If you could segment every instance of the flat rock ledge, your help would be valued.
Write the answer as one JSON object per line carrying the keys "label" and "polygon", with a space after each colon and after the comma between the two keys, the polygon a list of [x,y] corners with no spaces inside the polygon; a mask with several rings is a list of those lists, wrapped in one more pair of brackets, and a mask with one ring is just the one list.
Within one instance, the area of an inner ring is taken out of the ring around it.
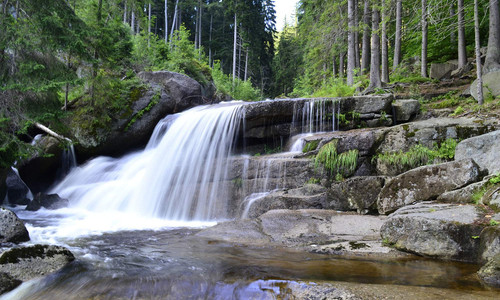
{"label": "flat rock ledge", "polygon": [[310,209],[292,210],[280,209],[269,211],[255,219],[248,219],[225,222],[200,231],[197,236],[212,240],[222,241],[230,243],[261,247],[287,247],[317,253],[333,254],[345,256],[378,257],[385,258],[407,256],[407,255],[383,245],[380,235],[380,229],[387,217],[381,216],[358,215],[353,213],[341,213],[331,210]]}
{"label": "flat rock ledge", "polygon": [[480,233],[484,226],[477,224],[484,214],[476,206],[470,205],[441,204],[433,203],[420,203],[401,208],[391,215],[381,228],[381,236],[385,243],[389,244],[397,249],[423,256],[444,259],[475,262],[478,258],[480,243]]}
{"label": "flat rock ledge", "polygon": [[32,246],[12,248],[4,252],[0,256],[0,274],[5,273],[15,280],[26,281],[52,273],[57,271],[75,259],[72,253],[67,249],[63,247],[50,245],[41,245],[37,244]]}

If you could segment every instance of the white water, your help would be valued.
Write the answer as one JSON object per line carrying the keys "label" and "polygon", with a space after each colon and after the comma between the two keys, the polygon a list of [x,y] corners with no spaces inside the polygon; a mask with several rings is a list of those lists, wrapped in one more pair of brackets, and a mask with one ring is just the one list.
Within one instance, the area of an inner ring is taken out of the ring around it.
{"label": "white water", "polygon": [[155,218],[179,221],[208,221],[224,217],[226,203],[224,198],[225,192],[222,184],[228,172],[228,158],[230,154],[243,117],[242,104],[228,103],[219,105],[197,107],[171,117],[167,117],[158,124],[145,150],[116,159],[105,157],[100,157],[72,170],[68,176],[51,191],[69,199],[72,208],[98,213],[105,213],[104,218],[111,213],[147,218]]}

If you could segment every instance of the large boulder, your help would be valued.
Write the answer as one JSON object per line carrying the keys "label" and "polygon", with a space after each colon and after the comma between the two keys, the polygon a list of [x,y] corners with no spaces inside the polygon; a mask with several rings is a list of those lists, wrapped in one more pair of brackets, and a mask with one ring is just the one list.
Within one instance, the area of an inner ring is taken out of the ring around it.
{"label": "large boulder", "polygon": [[493,257],[478,271],[478,275],[482,282],[489,286],[495,287],[498,288],[500,287],[500,254],[498,254]]}
{"label": "large boulder", "polygon": [[420,111],[420,102],[417,100],[412,99],[408,99],[406,100],[395,100],[393,104],[392,105],[395,112],[395,116],[394,117],[396,121],[396,122],[400,123],[401,122],[407,122],[414,118]]}
{"label": "large boulder", "polygon": [[401,207],[421,201],[431,200],[446,192],[457,189],[467,185],[478,181],[480,175],[479,168],[473,160],[469,159],[456,161],[440,164],[424,166],[414,169],[388,180],[380,193],[377,201],[378,213],[385,214],[392,212]]}
{"label": "large boulder", "polygon": [[69,205],[68,199],[61,198],[58,194],[46,194],[38,193],[31,202],[27,205],[26,210],[31,211],[36,211],[42,208],[42,207],[47,209],[52,210],[63,208]]}
{"label": "large boulder", "polygon": [[75,259],[72,253],[67,249],[63,247],[50,245],[36,245],[16,248],[12,248],[4,252],[0,256],[0,271],[8,274],[15,279],[25,281],[42,276],[55,272],[74,260]]}
{"label": "large boulder", "polygon": [[[483,83],[483,94],[485,97],[489,95],[496,97],[500,95],[500,70],[497,70],[483,75],[482,77]],[[477,80],[476,80],[471,84],[470,91],[472,96],[477,100],[478,100],[478,95]]]}
{"label": "large boulder", "polygon": [[480,252],[479,257],[481,261],[487,261],[491,259],[496,255],[500,255],[500,228],[497,224],[497,226],[489,226],[484,228],[480,235]]}
{"label": "large boulder", "polygon": [[381,229],[381,236],[384,241],[399,250],[415,253],[424,256],[465,261],[476,261],[479,249],[479,236],[483,227],[474,222],[482,217],[482,213],[476,206],[468,205],[441,204],[427,203],[420,203],[414,205],[403,207],[391,215],[383,225]]}
{"label": "large boulder", "polygon": [[471,184],[459,189],[446,192],[442,194],[437,197],[437,201],[446,203],[465,204],[470,204],[474,202],[473,196],[477,193],[479,193],[487,188],[489,184],[489,179],[485,179],[481,181]]}
{"label": "large boulder", "polygon": [[455,152],[455,159],[457,160],[469,158],[470,159],[474,159],[481,169],[486,171],[490,174],[495,174],[500,172],[500,159],[498,159],[498,153],[500,153],[500,130],[495,131],[478,136],[469,138],[462,141],[457,145]]}
{"label": "large boulder", "polygon": [[356,210],[359,214],[364,214],[375,211],[377,210],[376,205],[377,199],[386,179],[385,177],[369,176],[361,176],[350,178],[340,182],[333,182],[330,189],[328,191],[328,209],[345,210]]}
{"label": "large boulder", "polygon": [[10,204],[15,205],[27,205],[29,202],[28,195],[29,191],[30,191],[28,187],[15,171],[13,169],[9,169],[7,175],[6,182],[8,199]]}
{"label": "large boulder", "polygon": [[429,74],[431,78],[439,80],[451,78],[451,72],[458,68],[458,64],[455,62],[449,61],[451,62],[441,63],[432,63],[430,67],[430,74]]}
{"label": "large boulder", "polygon": [[28,232],[23,222],[19,219],[15,213],[7,209],[0,207],[0,245],[4,243],[18,243],[25,242],[30,240]]}
{"label": "large boulder", "polygon": [[156,72],[142,72],[138,75],[149,87],[146,91],[136,91],[137,97],[128,110],[116,117],[109,126],[101,129],[97,132],[90,132],[80,124],[70,124],[70,129],[77,142],[76,149],[79,154],[79,159],[97,155],[114,155],[126,153],[132,149],[143,146],[148,140],[158,122],[167,115],[180,112],[198,105],[210,103],[210,99],[203,99],[201,86],[197,81],[179,73],[164,71]]}

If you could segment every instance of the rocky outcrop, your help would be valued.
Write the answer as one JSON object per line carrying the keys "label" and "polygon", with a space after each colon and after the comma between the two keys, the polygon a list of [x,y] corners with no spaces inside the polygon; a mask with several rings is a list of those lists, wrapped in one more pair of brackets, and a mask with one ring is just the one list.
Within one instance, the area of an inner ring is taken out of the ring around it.
{"label": "rocky outcrop", "polygon": [[[482,75],[483,83],[483,94],[486,98],[489,95],[496,97],[500,95],[500,70],[495,71]],[[476,100],[478,99],[478,95],[477,80],[473,80],[475,81],[471,84],[471,94]]]}
{"label": "rocky outcrop", "polygon": [[393,245],[396,249],[413,253],[425,256],[443,259],[450,259],[464,261],[476,261],[479,249],[479,237],[482,227],[475,224],[475,221],[482,217],[481,213],[476,206],[468,205],[438,204],[430,203],[421,203],[415,205],[407,206],[400,209],[391,215],[383,225],[381,229],[381,236],[386,243]]}
{"label": "rocky outcrop", "polygon": [[482,282],[489,286],[495,287],[498,288],[500,287],[500,254],[497,254],[492,258],[478,271],[478,275]]}
{"label": "rocky outcrop", "polygon": [[469,158],[474,159],[481,169],[486,171],[490,174],[496,174],[500,172],[500,159],[498,159],[498,153],[500,153],[500,130],[463,140],[457,145],[455,153],[455,159],[457,160]]}
{"label": "rocky outcrop", "polygon": [[27,197],[29,192],[29,188],[14,170],[9,169],[7,175],[6,181],[7,193],[8,199],[10,204],[15,205],[25,205],[29,203],[29,199]]}
{"label": "rocky outcrop", "polygon": [[76,149],[79,154],[79,159],[97,155],[113,155],[125,153],[136,147],[140,147],[146,143],[158,122],[167,115],[179,112],[198,105],[209,103],[211,100],[202,98],[202,89],[200,84],[187,76],[177,73],[166,71],[142,72],[138,76],[150,87],[135,100],[131,106],[130,111],[126,111],[113,120],[112,124],[97,134],[87,131],[78,124],[72,124],[70,128],[77,144]]}
{"label": "rocky outcrop", "polygon": [[0,272],[0,295],[14,289],[22,283],[22,281],[14,278],[8,274],[6,273]]}
{"label": "rocky outcrop", "polygon": [[58,194],[46,194],[38,193],[31,202],[27,205],[26,210],[31,211],[36,211],[42,208],[42,207],[51,210],[59,209],[65,207],[69,205],[68,199],[61,198]]}
{"label": "rocky outcrop", "polygon": [[449,61],[451,62],[441,63],[432,63],[430,67],[430,74],[429,72],[430,78],[431,78],[439,80],[445,79],[449,79],[451,76],[452,71],[453,71],[458,68],[458,64],[455,62],[453,62]]}
{"label": "rocky outcrop", "polygon": [[399,123],[403,122],[407,122],[415,118],[420,111],[420,102],[417,100],[412,99],[408,99],[406,100],[395,100],[393,104],[392,105],[395,112],[395,116],[394,119]]}
{"label": "rocky outcrop", "polygon": [[73,255],[68,249],[59,246],[37,245],[32,245],[34,246],[14,248],[7,250],[0,255],[0,271],[8,274],[15,279],[25,281],[52,273],[60,269],[75,259]]}
{"label": "rocky outcrop", "polygon": [[329,204],[328,209],[345,210],[355,210],[361,214],[377,211],[376,202],[380,192],[385,183],[386,177],[368,176],[362,176],[360,177],[353,177],[341,182],[333,182],[328,192],[328,200]]}
{"label": "rocky outcrop", "polygon": [[28,232],[23,222],[19,219],[15,213],[7,209],[0,207],[0,245],[4,243],[19,243],[24,242],[30,240]]}
{"label": "rocky outcrop", "polygon": [[388,180],[380,193],[377,203],[379,213],[383,214],[387,214],[394,211],[399,208],[418,202],[431,200],[448,191],[455,190],[475,182],[479,180],[479,168],[475,162],[469,158],[465,160],[457,161],[434,165],[425,166],[414,169]]}
{"label": "rocky outcrop", "polygon": [[468,185],[462,188],[443,193],[437,197],[437,201],[447,203],[465,204],[469,204],[473,203],[473,196],[477,193],[486,188],[489,184],[489,179],[484,179],[482,181]]}
{"label": "rocky outcrop", "polygon": [[497,224],[497,226],[489,226],[484,228],[480,235],[480,254],[479,259],[484,262],[485,262],[491,259],[496,255],[500,255],[500,228]]}

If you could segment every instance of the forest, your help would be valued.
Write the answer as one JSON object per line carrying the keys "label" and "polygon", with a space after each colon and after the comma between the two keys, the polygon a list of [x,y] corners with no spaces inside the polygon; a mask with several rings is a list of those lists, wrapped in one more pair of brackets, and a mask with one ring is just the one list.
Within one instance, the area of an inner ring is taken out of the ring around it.
{"label": "forest", "polygon": [[498,68],[500,60],[500,32],[498,0],[455,1],[347,0],[341,1],[299,0],[296,16],[278,33],[275,28],[276,16],[273,0],[67,0],[40,1],[18,0],[1,0],[0,8],[0,167],[8,167],[17,159],[29,156],[35,150],[30,144],[30,128],[37,123],[47,124],[64,134],[64,118],[77,118],[80,122],[104,124],[143,89],[143,84],[136,76],[139,71],[168,70],[185,74],[205,85],[215,84],[217,99],[261,100],[265,98],[352,95],[358,93],[382,93],[387,85],[396,82],[425,82],[429,80],[429,64],[457,58],[459,68],[469,68],[484,51],[486,56],[482,74]]}

